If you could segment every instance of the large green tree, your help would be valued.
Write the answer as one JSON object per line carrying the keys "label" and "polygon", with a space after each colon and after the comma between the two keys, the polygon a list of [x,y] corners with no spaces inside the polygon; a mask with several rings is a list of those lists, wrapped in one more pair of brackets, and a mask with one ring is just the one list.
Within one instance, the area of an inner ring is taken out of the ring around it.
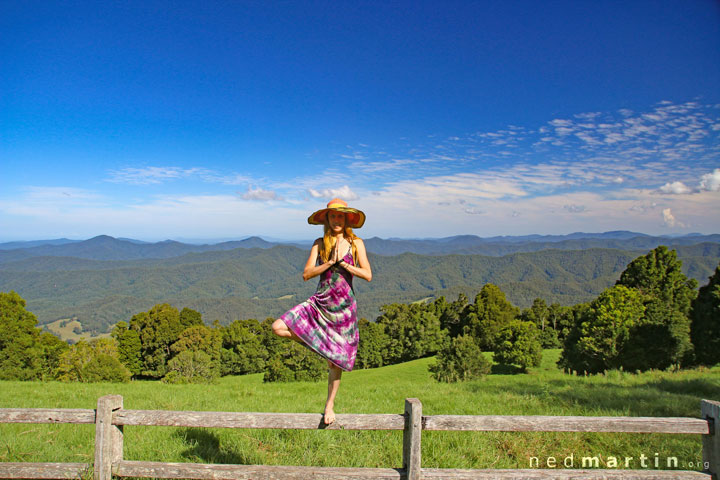
{"label": "large green tree", "polygon": [[130,371],[133,376],[140,376],[143,370],[143,363],[141,356],[142,345],[138,331],[130,329],[126,322],[120,321],[114,328],[111,333],[112,338],[116,340],[117,344],[119,361]]}
{"label": "large green tree", "polygon": [[390,339],[388,344],[386,357],[387,363],[399,363],[432,355],[440,350],[447,332],[441,328],[440,320],[435,314],[432,307],[421,304],[388,304],[381,308],[382,314],[376,321],[384,327],[384,331]]}
{"label": "large green tree", "polygon": [[67,344],[49,333],[43,332],[35,326],[37,321],[35,315],[26,310],[26,302],[17,292],[12,291],[8,293],[0,292],[0,379],[15,380],[25,380],[48,379],[53,377],[61,354],[68,348]]}
{"label": "large green tree", "polygon": [[628,288],[622,285],[617,285],[606,290],[585,309],[581,310],[583,314],[565,339],[564,348],[558,363],[567,370],[583,373],[597,373],[621,367],[621,361],[632,330],[642,320],[645,309],[642,296],[637,290]]}
{"label": "large green tree", "polygon": [[222,329],[221,371],[222,375],[239,375],[264,372],[269,352],[263,343],[263,330],[260,323],[254,319],[248,320],[237,320]]}
{"label": "large green tree", "polygon": [[682,263],[677,257],[676,250],[669,250],[664,246],[659,246],[648,253],[635,259],[626,268],[616,283],[636,290],[642,294],[645,310],[642,320],[638,322],[631,333],[626,356],[621,359],[622,366],[631,370],[664,369],[672,365],[679,365],[687,360],[692,350],[689,314],[692,300],[696,297],[697,280],[686,278],[682,271]]}
{"label": "large green tree", "polygon": [[474,304],[468,306],[464,312],[464,332],[474,337],[483,351],[493,351],[496,344],[496,338],[499,332],[519,315],[520,311],[507,300],[504,292],[497,286],[493,284],[486,284],[476,296]]}
{"label": "large green tree", "polygon": [[700,288],[697,298],[692,302],[691,317],[691,336],[694,347],[695,361],[702,365],[714,365],[720,362],[720,264],[709,280],[708,284]]}
{"label": "large green tree", "polygon": [[167,365],[173,354],[171,347],[179,338],[181,333],[185,328],[181,322],[178,310],[168,304],[160,304],[153,307],[147,312],[142,312],[133,316],[128,328],[137,332],[141,343],[140,356],[142,363],[141,375],[153,378],[161,378],[168,372]]}

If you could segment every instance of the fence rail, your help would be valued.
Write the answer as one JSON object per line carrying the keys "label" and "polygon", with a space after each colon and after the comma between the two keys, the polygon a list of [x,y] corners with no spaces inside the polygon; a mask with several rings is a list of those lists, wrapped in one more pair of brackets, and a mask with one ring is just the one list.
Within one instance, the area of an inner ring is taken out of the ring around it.
{"label": "fence rail", "polygon": [[[117,394],[100,397],[96,410],[82,409],[0,409],[0,423],[46,423],[95,424],[95,458],[93,464],[77,463],[45,463],[15,462],[0,463],[0,478],[19,479],[47,479],[88,478],[91,467],[95,480],[110,480],[112,476],[123,477],[212,480],[247,479],[281,480],[296,479],[400,479],[407,480],[480,479],[644,479],[718,479],[720,467],[720,402],[705,400],[701,402],[701,418],[540,416],[456,415],[422,416],[422,403],[417,399],[406,399],[404,414],[340,414],[333,425],[324,426],[321,414],[297,414],[132,410],[123,410],[123,398]],[[421,468],[421,439],[423,431],[513,431],[651,433],[674,434],[701,434],[703,444],[703,463],[709,466],[706,472],[670,470],[568,469],[480,469],[470,470]],[[123,429],[127,426],[159,426],[260,429],[403,430],[403,449],[402,468],[360,468],[169,463],[123,460]]]}

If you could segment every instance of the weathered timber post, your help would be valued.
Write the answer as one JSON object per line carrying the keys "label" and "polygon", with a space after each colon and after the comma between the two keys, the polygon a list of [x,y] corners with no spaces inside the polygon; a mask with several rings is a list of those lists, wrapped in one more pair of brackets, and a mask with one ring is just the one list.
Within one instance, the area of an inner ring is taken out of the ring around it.
{"label": "weathered timber post", "polygon": [[420,480],[422,475],[421,470],[421,443],[422,421],[422,405],[419,399],[413,398],[405,399],[405,426],[403,436],[403,467],[406,473],[406,480]]}
{"label": "weathered timber post", "polygon": [[708,465],[708,471],[712,474],[715,479],[720,478],[720,402],[707,400],[701,400],[701,416],[709,421],[710,425],[710,433],[702,436],[703,450],[703,463]]}
{"label": "weathered timber post", "polygon": [[111,480],[112,474],[112,463],[122,460],[123,455],[123,435],[122,426],[117,426],[112,424],[112,413],[123,408],[123,397],[119,395],[107,395],[98,399],[96,414],[96,427],[94,473],[94,480]]}

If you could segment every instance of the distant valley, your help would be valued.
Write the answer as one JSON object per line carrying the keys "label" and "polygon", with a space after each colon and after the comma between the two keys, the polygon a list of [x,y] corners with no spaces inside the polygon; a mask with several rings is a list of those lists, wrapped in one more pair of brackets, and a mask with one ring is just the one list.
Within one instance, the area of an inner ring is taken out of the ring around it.
{"label": "distant valley", "polygon": [[[307,257],[310,242],[283,244],[252,237],[238,241],[199,245],[170,241],[154,243],[100,236],[84,241],[57,240],[44,242],[18,242],[0,244],[0,291],[16,290],[28,303],[28,309],[38,316],[41,325],[62,319],[77,318],[86,332],[105,333],[116,321],[125,320],[157,303],[168,302],[180,308],[185,306],[201,311],[206,322],[228,323],[234,319],[275,317],[313,293],[316,281],[302,282],[301,271]],[[631,260],[661,244],[677,250],[686,274],[705,284],[720,260],[720,235],[673,237],[656,237],[628,232],[609,232],[601,234],[483,238],[472,236],[411,240],[370,238],[366,240],[374,275],[373,282],[355,281],[361,316],[374,320],[383,304],[410,302],[444,295],[452,301],[461,292],[472,298],[486,282],[498,284],[515,305],[526,307],[537,297],[567,305],[590,300],[613,283]]]}

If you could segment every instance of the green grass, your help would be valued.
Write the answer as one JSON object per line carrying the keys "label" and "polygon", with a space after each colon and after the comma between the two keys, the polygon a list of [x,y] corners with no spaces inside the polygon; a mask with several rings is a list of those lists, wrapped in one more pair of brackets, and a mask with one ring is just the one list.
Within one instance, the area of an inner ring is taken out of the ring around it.
{"label": "green grass", "polygon": [[[344,374],[336,405],[337,413],[403,413],[405,398],[415,397],[423,401],[423,415],[450,414],[554,415],[699,417],[701,398],[720,400],[720,368],[677,372],[650,372],[638,375],[614,372],[604,376],[576,377],[563,374],[555,366],[559,350],[545,351],[543,366],[521,375],[493,374],[481,380],[457,384],[439,384],[432,379],[427,369],[433,358],[378,369],[360,370]],[[162,427],[126,427],[124,458],[132,460],[287,465],[401,467],[402,432],[197,429]],[[139,381],[126,384],[77,384],[22,382],[0,382],[0,407],[95,408],[98,397],[108,394],[123,394],[125,409],[148,409],[263,412],[321,412],[326,392],[326,383],[263,384],[261,374],[241,377],[226,377],[211,385],[173,385]],[[577,464],[582,456],[633,457],[630,468],[640,468],[639,455],[646,455],[652,468],[656,453],[664,469],[666,457],[677,457],[680,469],[699,470],[696,464],[701,458],[700,435],[467,432],[423,432],[423,468],[529,468],[530,457],[538,457],[542,465],[549,456],[557,459],[559,464],[571,454]],[[60,425],[0,424],[0,461],[73,462],[92,462],[94,433],[93,425]]]}

